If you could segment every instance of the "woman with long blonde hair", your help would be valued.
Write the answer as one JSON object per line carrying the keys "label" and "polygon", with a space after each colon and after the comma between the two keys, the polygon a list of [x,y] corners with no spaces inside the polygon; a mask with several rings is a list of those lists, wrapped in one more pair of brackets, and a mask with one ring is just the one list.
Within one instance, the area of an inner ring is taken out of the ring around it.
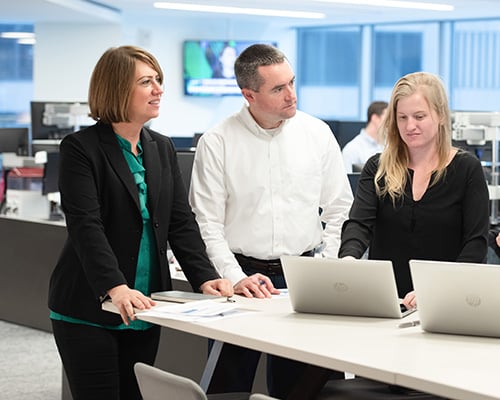
{"label": "woman with long blonde hair", "polygon": [[370,158],[364,166],[349,217],[343,226],[339,257],[361,258],[368,248],[368,258],[392,260],[399,294],[407,307],[415,307],[416,302],[408,264],[409,259],[425,259],[443,261],[484,262],[486,258],[489,222],[488,215],[488,192],[485,177],[479,160],[473,155],[452,146],[451,133],[451,122],[446,93],[441,80],[435,75],[424,72],[415,72],[400,78],[394,87],[384,121],[381,127],[385,145],[383,152]]}

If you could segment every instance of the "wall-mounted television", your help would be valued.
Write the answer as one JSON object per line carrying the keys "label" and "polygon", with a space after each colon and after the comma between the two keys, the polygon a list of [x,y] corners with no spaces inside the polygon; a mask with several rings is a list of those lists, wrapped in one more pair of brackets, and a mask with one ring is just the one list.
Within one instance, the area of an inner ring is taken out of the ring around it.
{"label": "wall-mounted television", "polygon": [[257,43],[266,43],[276,46],[276,42],[266,41],[230,40],[186,40],[183,44],[183,63],[184,85],[184,94],[190,96],[235,96],[241,93],[234,76],[234,62],[239,54],[246,48],[251,45]]}

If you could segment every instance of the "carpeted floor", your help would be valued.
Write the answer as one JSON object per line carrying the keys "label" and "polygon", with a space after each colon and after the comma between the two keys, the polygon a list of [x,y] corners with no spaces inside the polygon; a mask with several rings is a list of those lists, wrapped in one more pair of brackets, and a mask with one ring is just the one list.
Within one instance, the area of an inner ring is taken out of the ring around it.
{"label": "carpeted floor", "polygon": [[0,320],[0,398],[7,400],[61,400],[62,380],[62,365],[51,333],[16,325]]}

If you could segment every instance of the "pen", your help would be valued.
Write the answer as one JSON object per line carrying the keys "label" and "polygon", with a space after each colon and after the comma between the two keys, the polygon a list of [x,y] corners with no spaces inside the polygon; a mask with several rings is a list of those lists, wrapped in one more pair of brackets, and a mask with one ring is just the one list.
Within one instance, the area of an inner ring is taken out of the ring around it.
{"label": "pen", "polygon": [[399,328],[403,328],[412,327],[420,325],[420,321],[418,320],[412,320],[414,321],[404,322],[399,324],[398,327]]}

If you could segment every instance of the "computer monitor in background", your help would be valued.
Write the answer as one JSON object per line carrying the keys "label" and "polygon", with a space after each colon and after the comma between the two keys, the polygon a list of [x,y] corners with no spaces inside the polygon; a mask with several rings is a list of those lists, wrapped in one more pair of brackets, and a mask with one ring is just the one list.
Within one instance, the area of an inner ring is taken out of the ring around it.
{"label": "computer monitor in background", "polygon": [[0,128],[0,153],[6,153],[4,152],[14,153],[20,156],[26,156],[30,155],[30,147],[29,128],[15,127],[13,128]]}
{"label": "computer monitor in background", "polygon": [[170,139],[173,141],[175,148],[178,152],[181,151],[187,151],[187,152],[191,151],[192,147],[193,139],[192,137],[184,136],[170,136]]}
{"label": "computer monitor in background", "polygon": [[364,167],[364,163],[355,163],[353,164],[352,165],[352,169],[353,173],[361,173]]}
{"label": "computer monitor in background", "polygon": [[192,147],[196,148],[199,140],[203,134],[203,132],[197,132],[199,133],[195,133],[192,140]]}
{"label": "computer monitor in background", "polygon": [[183,181],[187,191],[189,191],[191,176],[195,152],[193,151],[177,151],[177,155],[179,167],[183,178]]}
{"label": "computer monitor in background", "polygon": [[351,140],[357,135],[359,134],[360,130],[366,126],[366,122],[354,121],[348,121],[328,120],[324,120],[329,126],[337,140],[341,149]]}
{"label": "computer monitor in background", "polygon": [[482,162],[483,166],[491,167],[492,153],[492,142],[489,140],[484,142],[484,144],[468,144],[466,140],[452,140],[453,146],[464,150],[469,152],[474,155]]}
{"label": "computer monitor in background", "polygon": [[88,104],[84,102],[37,101],[31,101],[31,136],[32,140],[45,139],[61,139],[66,135],[87,126],[91,125],[95,123],[88,115],[89,111]]}

